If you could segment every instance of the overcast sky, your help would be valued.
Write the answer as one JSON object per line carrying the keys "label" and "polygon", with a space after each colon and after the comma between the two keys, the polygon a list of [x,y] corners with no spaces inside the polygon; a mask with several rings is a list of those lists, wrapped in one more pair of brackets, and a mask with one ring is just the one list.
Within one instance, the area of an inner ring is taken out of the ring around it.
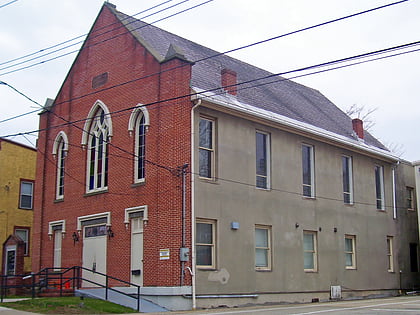
{"label": "overcast sky", "polygon": [[[39,51],[73,38],[88,33],[103,3],[99,0],[0,0],[0,80],[12,86],[40,104],[44,104],[46,98],[55,97],[75,57],[80,44],[40,58],[40,54],[32,55],[33,61],[15,65],[28,59],[19,59],[13,62],[8,61]],[[295,79],[298,82],[318,90],[344,111],[354,104],[369,110],[378,108],[371,116],[375,123],[370,132],[387,146],[396,150],[401,157],[410,161],[420,160],[419,126],[420,114],[420,52],[413,52],[394,57]],[[379,0],[214,0],[196,8],[156,23],[156,26],[221,52],[376,7],[395,2]],[[278,73],[413,42],[420,41],[420,0],[410,0],[403,3],[285,37],[235,52],[230,55],[274,73]],[[37,106],[7,86],[0,84],[0,121],[18,115],[36,110]],[[206,1],[204,0],[173,0],[160,7],[135,16],[150,23]],[[0,123],[0,137],[38,129],[38,115],[36,113]],[[164,0],[113,0],[118,10],[133,15],[164,2]],[[9,137],[24,144],[35,143],[36,135]],[[144,16],[181,2],[185,3],[149,17]],[[44,54],[54,50],[43,50]],[[419,45],[410,50],[420,49]],[[30,66],[43,61],[40,65]],[[17,69],[29,66],[21,71]]]}

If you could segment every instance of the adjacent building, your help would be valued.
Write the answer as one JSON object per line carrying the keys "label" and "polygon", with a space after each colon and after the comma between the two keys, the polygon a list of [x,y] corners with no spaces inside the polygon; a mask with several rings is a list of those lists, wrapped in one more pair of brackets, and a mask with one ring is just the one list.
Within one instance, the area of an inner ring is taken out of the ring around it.
{"label": "adjacent building", "polygon": [[[33,202],[35,178],[36,160],[36,149],[4,138],[0,138],[0,239],[2,246],[2,250],[0,254],[2,274],[12,275],[18,273],[26,273],[31,271],[32,232],[33,216],[33,210],[34,206]],[[22,244],[23,249],[19,252],[18,244]]]}
{"label": "adjacent building", "polygon": [[[301,302],[324,299],[397,294],[402,289],[399,270],[410,254],[402,246],[396,200],[397,190],[395,176],[399,159],[363,128],[363,121],[351,119],[319,92],[215,51],[121,13],[111,3],[105,3],[54,100],[49,100],[40,118],[36,184],[33,269],[79,265],[143,286],[142,291],[146,298],[171,309],[288,301]],[[95,273],[85,271],[83,277],[93,281],[102,281]],[[408,243],[418,244],[418,238],[413,236]]]}

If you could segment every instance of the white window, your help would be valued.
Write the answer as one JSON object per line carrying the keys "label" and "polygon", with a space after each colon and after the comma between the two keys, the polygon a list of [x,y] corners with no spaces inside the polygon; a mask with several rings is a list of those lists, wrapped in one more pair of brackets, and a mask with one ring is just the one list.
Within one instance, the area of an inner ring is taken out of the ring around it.
{"label": "white window", "polygon": [[88,191],[97,191],[106,189],[108,185],[108,148],[109,132],[108,119],[106,119],[105,111],[100,107],[98,107],[92,119],[91,126],[89,131],[88,144]]}
{"label": "white window", "polygon": [[215,234],[216,226],[216,222],[212,220],[197,220],[196,225],[196,261],[197,267],[201,268],[214,269],[216,264],[215,262],[216,246]]}
{"label": "white window", "polygon": [[131,137],[134,133],[134,183],[145,182],[146,145],[146,134],[150,123],[149,114],[147,108],[142,104],[138,104],[132,111],[129,121],[128,130]]}
{"label": "white window", "polygon": [[29,255],[29,228],[15,228],[15,235],[16,235],[25,242],[25,250],[24,255],[27,256]]}
{"label": "white window", "polygon": [[31,181],[22,180],[20,184],[20,193],[19,208],[24,209],[33,209],[33,182]]}
{"label": "white window", "polygon": [[61,130],[57,136],[56,136],[53,147],[53,154],[55,158],[56,162],[56,199],[59,200],[64,198],[64,191],[65,169],[65,159],[67,154],[68,148],[68,139],[66,134]]}
{"label": "white window", "polygon": [[271,227],[258,225],[255,228],[255,266],[256,270],[271,270]]}
{"label": "white window", "polygon": [[352,235],[345,235],[344,251],[345,255],[345,265],[346,269],[356,269],[356,236]]}
{"label": "white window", "polygon": [[310,145],[302,144],[302,172],[303,196],[312,198],[315,197],[315,193],[314,170],[314,147]]}
{"label": "white window", "polygon": [[140,182],[144,181],[145,177],[145,160],[146,138],[146,131],[145,116],[140,114],[137,118],[135,126],[135,182]]}
{"label": "white window", "polygon": [[383,166],[380,166],[376,165],[375,168],[375,179],[376,199],[376,203],[377,209],[381,210],[385,210],[384,189],[384,171]]}
{"label": "white window", "polygon": [[393,259],[394,261],[393,254],[393,237],[391,236],[387,236],[386,242],[387,244],[387,256],[388,268],[388,272],[393,272],[394,270],[394,266]]}
{"label": "white window", "polygon": [[353,174],[352,167],[352,158],[348,156],[342,156],[342,166],[343,188],[343,199],[345,204],[353,204],[353,183],[352,172]]}
{"label": "white window", "polygon": [[317,232],[313,231],[304,231],[303,233],[303,237],[304,271],[309,272],[316,272],[318,267],[317,266]]}
{"label": "white window", "polygon": [[270,139],[269,134],[263,132],[257,131],[256,134],[256,187],[264,189],[270,189]]}
{"label": "white window", "polygon": [[215,175],[215,146],[214,142],[215,134],[215,121],[211,119],[200,117],[199,126],[199,175],[200,177],[212,179]]}

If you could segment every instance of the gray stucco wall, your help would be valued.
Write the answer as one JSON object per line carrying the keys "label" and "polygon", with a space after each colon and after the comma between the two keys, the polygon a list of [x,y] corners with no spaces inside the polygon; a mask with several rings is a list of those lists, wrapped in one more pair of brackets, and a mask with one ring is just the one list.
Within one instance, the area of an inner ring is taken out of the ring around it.
{"label": "gray stucco wall", "polygon": [[[319,292],[328,293],[331,285],[340,285],[343,291],[350,290],[355,295],[363,295],[363,291],[388,290],[393,292],[399,288],[398,231],[393,215],[392,182],[391,163],[276,128],[202,106],[195,112],[196,148],[198,144],[198,121],[201,114],[216,120],[216,181],[201,179],[195,174],[195,217],[216,220],[216,268],[212,270],[197,269],[197,294],[268,293],[274,294]],[[271,190],[255,189],[255,130],[269,132],[271,141]],[[271,226],[272,262],[271,271],[256,271],[255,266],[255,245],[254,236],[256,224]],[[301,147],[302,143],[313,145],[315,154],[315,199],[302,197],[302,176]],[[303,230],[316,231],[318,244],[318,272],[305,272],[303,265]],[[353,162],[354,205],[343,204],[341,155],[351,155]],[[374,165],[384,165],[385,212],[376,209]],[[344,246],[344,234],[356,235],[356,270],[345,269]],[[387,236],[393,236],[393,255],[394,272],[389,272],[387,265]],[[240,222],[239,230],[231,230],[231,222]],[[198,165],[197,154],[194,165]]]}

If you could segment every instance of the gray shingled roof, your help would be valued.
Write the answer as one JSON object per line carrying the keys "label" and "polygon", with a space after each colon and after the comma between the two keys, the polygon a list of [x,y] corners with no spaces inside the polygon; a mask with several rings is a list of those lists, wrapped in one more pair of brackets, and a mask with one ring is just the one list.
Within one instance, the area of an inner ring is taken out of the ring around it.
{"label": "gray shingled roof", "polygon": [[[283,80],[279,77],[254,82],[238,87],[238,101],[282,115],[323,129],[353,139],[352,120],[342,111],[317,90],[305,86],[289,80]],[[147,49],[160,61],[164,60],[171,45],[171,51],[175,51],[177,55],[183,55],[187,60],[195,62],[192,68],[192,76],[191,85],[203,90],[214,89],[221,86],[221,71],[224,67],[237,72],[238,83],[268,76],[272,73],[225,55],[221,55],[217,52],[204,46],[198,44],[117,11],[113,5],[108,4],[108,8],[112,10],[116,16]],[[385,146],[367,132],[365,132],[365,143],[383,149],[387,150]],[[272,81],[277,81],[272,83],[250,88],[243,88]],[[207,58],[216,55],[214,58]]]}

